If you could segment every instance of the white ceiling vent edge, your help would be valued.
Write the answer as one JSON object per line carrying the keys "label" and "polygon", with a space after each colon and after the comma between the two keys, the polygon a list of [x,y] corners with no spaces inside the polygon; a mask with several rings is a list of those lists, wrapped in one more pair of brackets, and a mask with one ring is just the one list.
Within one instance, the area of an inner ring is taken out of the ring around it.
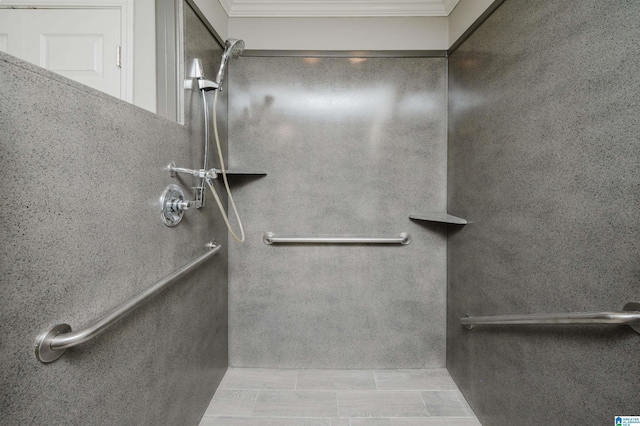
{"label": "white ceiling vent edge", "polygon": [[229,17],[378,17],[423,16],[448,16],[460,0],[324,0],[219,0]]}

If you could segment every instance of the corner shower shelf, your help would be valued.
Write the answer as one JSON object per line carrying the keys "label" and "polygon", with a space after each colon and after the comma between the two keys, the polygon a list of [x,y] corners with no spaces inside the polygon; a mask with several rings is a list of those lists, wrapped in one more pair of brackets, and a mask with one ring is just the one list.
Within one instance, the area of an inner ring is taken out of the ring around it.
{"label": "corner shower shelf", "polygon": [[466,219],[461,218],[441,212],[428,212],[418,215],[409,215],[409,218],[415,220],[435,222],[458,225],[465,225],[468,223]]}
{"label": "corner shower shelf", "polygon": [[251,170],[247,169],[236,168],[232,169],[226,170],[226,174],[229,176],[266,176],[268,172],[264,171]]}

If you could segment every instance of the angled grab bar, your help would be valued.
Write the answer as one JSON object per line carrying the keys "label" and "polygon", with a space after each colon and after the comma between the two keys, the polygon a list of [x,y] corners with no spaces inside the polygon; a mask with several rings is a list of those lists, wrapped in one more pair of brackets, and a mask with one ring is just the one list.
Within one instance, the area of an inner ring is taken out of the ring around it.
{"label": "angled grab bar", "polygon": [[622,312],[583,312],[544,314],[491,316],[474,317],[468,316],[461,318],[461,322],[468,329],[472,329],[477,325],[534,325],[557,324],[616,324],[629,325],[635,332],[640,333],[640,303],[634,302],[629,302],[624,307]]}
{"label": "angled grab bar", "polygon": [[209,251],[165,277],[132,299],[122,305],[111,313],[82,330],[74,332],[68,324],[57,324],[42,333],[36,338],[35,355],[38,360],[44,363],[52,362],[59,358],[67,349],[88,341],[105,331],[112,325],[173,283],[219,252],[221,246],[213,242],[206,245]]}
{"label": "angled grab bar", "polygon": [[401,233],[399,237],[354,237],[350,236],[322,237],[276,237],[273,233],[269,232],[264,234],[263,238],[263,242],[268,245],[282,243],[291,244],[299,243],[297,244],[397,244],[408,245],[411,241],[410,235],[406,233]]}

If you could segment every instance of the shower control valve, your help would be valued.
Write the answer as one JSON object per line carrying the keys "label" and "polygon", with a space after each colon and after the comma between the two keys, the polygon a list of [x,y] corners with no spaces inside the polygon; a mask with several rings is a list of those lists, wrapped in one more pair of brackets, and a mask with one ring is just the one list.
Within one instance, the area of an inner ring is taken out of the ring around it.
{"label": "shower control valve", "polygon": [[177,200],[172,200],[169,204],[169,209],[172,211],[186,211],[190,209],[194,203],[193,201],[183,200],[175,199]]}
{"label": "shower control valve", "polygon": [[172,227],[177,225],[183,218],[184,212],[192,208],[200,208],[203,203],[199,200],[194,201],[185,199],[184,193],[180,187],[172,184],[167,187],[160,198],[161,219],[166,225]]}

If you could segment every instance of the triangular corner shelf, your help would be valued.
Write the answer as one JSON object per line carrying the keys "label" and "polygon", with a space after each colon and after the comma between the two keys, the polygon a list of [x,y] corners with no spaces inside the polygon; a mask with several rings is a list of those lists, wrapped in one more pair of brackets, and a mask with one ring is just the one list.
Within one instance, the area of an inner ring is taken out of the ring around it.
{"label": "triangular corner shelf", "polygon": [[226,174],[229,176],[266,176],[267,172],[265,171],[253,170],[238,168],[232,168],[228,170],[226,170]]}
{"label": "triangular corner shelf", "polygon": [[457,225],[465,225],[469,222],[465,219],[458,217],[441,212],[428,212],[426,213],[409,215],[409,218],[415,220],[434,222],[450,224]]}

